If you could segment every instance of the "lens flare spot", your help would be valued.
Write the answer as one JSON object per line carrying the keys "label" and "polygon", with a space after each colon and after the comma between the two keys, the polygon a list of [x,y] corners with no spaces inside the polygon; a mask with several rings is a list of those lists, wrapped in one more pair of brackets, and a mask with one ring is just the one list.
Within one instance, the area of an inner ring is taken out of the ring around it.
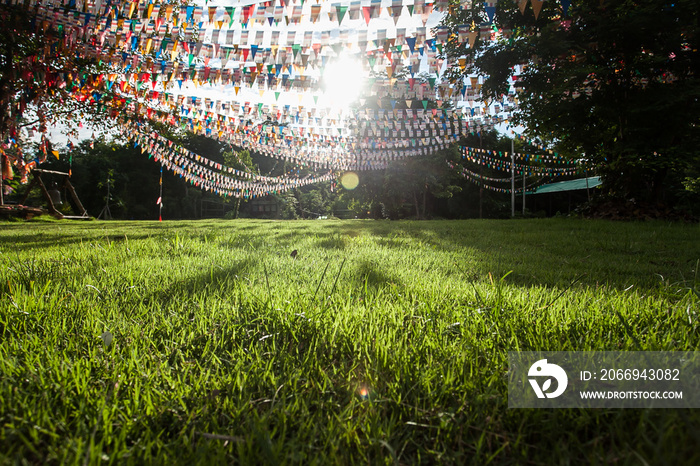
{"label": "lens flare spot", "polygon": [[360,387],[358,390],[358,392],[359,396],[363,399],[367,399],[369,396],[369,392],[368,388],[364,387]]}
{"label": "lens flare spot", "polygon": [[358,186],[359,182],[359,178],[357,174],[353,172],[347,172],[342,175],[340,180],[341,184],[345,189],[349,190],[353,190]]}

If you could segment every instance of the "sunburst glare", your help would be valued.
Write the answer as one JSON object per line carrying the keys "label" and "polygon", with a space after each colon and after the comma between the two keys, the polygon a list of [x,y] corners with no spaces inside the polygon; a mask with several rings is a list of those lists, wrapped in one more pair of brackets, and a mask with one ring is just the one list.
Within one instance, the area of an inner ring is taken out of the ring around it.
{"label": "sunburst glare", "polygon": [[365,75],[362,66],[358,60],[346,55],[343,55],[337,59],[328,63],[325,67],[323,74],[322,83],[326,96],[330,101],[331,105],[342,110],[347,110],[353,102],[357,100],[361,95],[365,79]]}

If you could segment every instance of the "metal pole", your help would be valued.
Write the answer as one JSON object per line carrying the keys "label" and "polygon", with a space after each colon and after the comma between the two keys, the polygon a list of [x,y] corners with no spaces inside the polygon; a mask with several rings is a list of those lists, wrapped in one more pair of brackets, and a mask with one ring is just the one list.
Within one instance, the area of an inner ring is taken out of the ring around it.
{"label": "metal pole", "polygon": [[511,139],[511,217],[515,217],[515,162],[514,143],[514,139]]}
{"label": "metal pole", "polygon": [[112,220],[111,212],[110,210],[109,203],[111,195],[110,192],[110,178],[108,173],[107,184],[107,193],[106,202],[105,206],[100,213],[97,218],[100,219],[104,216],[104,220]]}
{"label": "metal pole", "polygon": [[162,205],[163,207],[162,198],[163,186],[162,165],[160,169],[159,190],[159,222],[162,222]]}
{"label": "metal pole", "polygon": [[0,155],[0,206],[4,205],[4,155]]}
{"label": "metal pole", "polygon": [[[483,217],[483,188],[484,187],[480,186],[479,193],[479,218],[482,219]],[[480,149],[484,148],[483,147],[482,134],[479,131]],[[480,162],[479,167],[479,175],[481,178],[482,174],[482,165]]]}
{"label": "metal pole", "polygon": [[526,194],[526,182],[525,169],[523,169],[523,192],[522,199],[523,197],[522,207],[522,211],[523,217],[525,216],[526,200],[525,198]]}

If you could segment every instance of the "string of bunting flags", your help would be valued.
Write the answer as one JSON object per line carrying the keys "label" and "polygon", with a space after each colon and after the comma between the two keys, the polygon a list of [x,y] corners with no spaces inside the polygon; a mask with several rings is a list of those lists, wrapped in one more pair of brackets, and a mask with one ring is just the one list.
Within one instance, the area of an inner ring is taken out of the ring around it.
{"label": "string of bunting flags", "polygon": [[[209,15],[204,15],[202,6],[177,6],[166,4],[124,1],[120,2],[40,0],[29,0],[29,8],[36,8],[40,28],[54,26],[66,34],[66,41],[77,46],[80,42],[91,45],[93,50],[113,50],[107,56],[112,64],[123,63],[125,72],[176,75],[180,67],[184,81],[193,68],[199,68],[194,78],[206,81],[211,70],[234,70],[228,64],[239,62],[248,64],[240,70],[254,80],[266,65],[273,65],[276,77],[284,67],[290,73],[287,78],[293,80],[294,70],[302,77],[309,71],[325,64],[330,57],[347,49],[373,53],[368,58],[368,66],[389,66],[391,75],[396,69],[395,58],[426,54],[434,69],[441,63],[436,57],[447,39],[446,27],[435,38],[424,24],[432,10],[433,4],[414,5],[408,11],[422,8],[423,27],[416,30],[410,37],[406,35],[406,28],[393,28],[394,38],[387,38],[387,29],[378,30],[369,37],[367,29],[338,31],[341,21],[332,13],[339,11],[327,3],[320,5],[276,5],[278,11],[320,12],[309,21],[301,15],[291,21],[292,26],[271,21],[256,28],[248,13],[250,7],[209,7]],[[328,30],[308,30],[318,21],[321,12],[328,14]],[[370,20],[380,17],[382,8],[369,6]],[[354,2],[349,5],[351,19],[355,19],[352,13],[359,4]],[[229,17],[227,28],[223,29],[225,16]],[[17,0],[4,0],[11,5]]]}
{"label": "string of bunting flags", "polygon": [[[268,177],[241,172],[214,162],[190,151],[154,133],[148,135],[141,133],[135,133],[131,139],[136,147],[140,147],[143,154],[147,153],[164,167],[183,178],[191,184],[204,190],[212,192],[224,197],[243,197],[248,198],[283,192],[306,185],[334,179],[335,175],[331,172],[318,176],[310,176],[303,178],[293,178],[288,176],[276,177]],[[230,174],[240,176],[247,179],[242,180],[227,175]],[[201,163],[207,163],[208,167]]]}
{"label": "string of bunting flags", "polygon": [[[257,124],[235,117],[228,117],[193,106],[175,117],[172,113],[141,107],[140,112],[153,120],[167,122],[184,127],[196,133],[203,133],[237,146],[254,150],[272,157],[285,159],[300,163],[337,169],[371,169],[384,167],[382,163],[401,157],[427,153],[444,148],[472,129],[480,130],[484,127],[474,127],[457,111],[450,109],[413,110],[405,109],[391,111],[367,109],[353,111],[352,119],[360,129],[345,135],[334,134],[331,127],[282,126],[271,124]],[[318,118],[319,123],[323,125],[323,119]]]}
{"label": "string of bunting flags", "polygon": [[[537,167],[519,164],[515,164],[515,174],[521,176],[523,173],[528,176],[533,175],[544,176],[557,175],[561,176],[568,175],[574,175],[578,173],[578,169],[574,168],[570,169],[551,168],[543,167]],[[496,160],[480,159],[463,155],[463,158],[477,164],[496,170],[511,173],[511,162]]]}
{"label": "string of bunting flags", "polygon": [[134,138],[141,146],[146,147],[152,152],[155,151],[161,153],[167,152],[172,155],[182,157],[187,157],[191,161],[203,167],[209,167],[228,176],[243,178],[270,184],[287,184],[291,183],[291,179],[286,176],[279,176],[273,177],[254,174],[227,166],[195,153],[177,144],[154,131],[148,134],[141,132],[138,124],[132,122],[124,126],[122,130],[122,134],[135,134]]}
{"label": "string of bunting flags", "polygon": [[[491,177],[479,174],[469,170],[465,167],[460,168],[464,176],[468,176],[474,179],[482,181],[489,181],[499,183],[509,183],[512,181],[512,177]],[[448,162],[448,165],[450,165],[450,168],[455,169],[455,165]]]}
{"label": "string of bunting flags", "polygon": [[[495,192],[509,194],[513,192],[511,188],[503,188],[486,183],[489,181],[499,183],[512,182],[513,178],[511,177],[498,178],[485,176],[474,172],[464,167],[458,166],[451,162],[446,161],[447,165],[454,170],[459,170],[460,175],[479,187],[490,190]],[[553,174],[546,176],[539,176],[536,180],[526,186],[524,190],[526,194],[536,187],[542,184],[550,178],[555,178],[561,176],[560,174]],[[521,187],[515,189],[514,193],[519,194],[523,193],[523,188]]]}
{"label": "string of bunting flags", "polygon": [[[446,160],[451,169],[458,169],[461,175],[478,186],[499,193],[513,193],[512,189],[490,185],[488,182],[499,183],[512,182],[515,175],[519,177],[528,176],[534,176],[538,179],[524,188],[517,188],[514,193],[526,193],[543,182],[547,179],[576,174],[580,172],[576,161],[565,158],[554,152],[547,154],[515,153],[477,148],[466,146],[461,146],[460,151],[463,159],[484,167],[495,170],[510,173],[510,177],[493,177],[474,172],[465,167],[458,166]],[[559,165],[554,167],[545,165]]]}
{"label": "string of bunting flags", "polygon": [[[513,192],[510,188],[503,188],[486,183],[487,180],[495,181],[499,182],[504,181],[511,182],[511,177],[499,179],[485,177],[472,172],[462,167],[460,171],[460,175],[479,187],[503,194],[509,194]],[[532,190],[533,188],[542,184],[545,180],[539,179],[526,186],[524,190],[526,194]],[[451,169],[456,169],[461,168],[448,161],[446,162]],[[519,194],[523,193],[523,188],[521,187],[514,190],[515,194]]]}
{"label": "string of bunting flags", "polygon": [[516,154],[521,161],[529,161],[533,163],[541,163],[545,161],[556,164],[564,164],[567,166],[561,167],[551,167],[521,163],[512,163],[510,157],[510,153],[478,149],[474,148],[462,147],[462,159],[495,170],[511,173],[514,166],[515,174],[520,176],[524,175],[553,176],[575,175],[580,173],[580,168],[574,163],[565,159],[554,159],[548,156],[532,156],[529,154]]}
{"label": "string of bunting flags", "polygon": [[[28,8],[38,31],[57,30],[63,48],[80,57],[96,58],[106,66],[106,71],[83,75],[36,70],[33,79],[46,81],[46,86],[70,90],[77,100],[92,103],[113,118],[154,121],[173,125],[278,159],[291,161],[305,167],[330,170],[360,170],[385,168],[390,160],[437,151],[457,141],[461,135],[490,129],[508,120],[509,113],[517,109],[514,87],[500,101],[487,105],[477,102],[481,86],[479,78],[469,77],[461,83],[451,83],[441,77],[451,64],[440,56],[449,40],[465,47],[474,47],[477,40],[490,40],[510,32],[496,30],[491,24],[496,2],[485,5],[489,22],[457,26],[455,30],[438,25],[438,19],[454,8],[471,9],[472,0],[377,0],[322,2],[212,0],[205,5],[187,5],[153,0],[0,0],[2,4]],[[280,191],[301,181],[292,178],[262,177],[227,167],[217,167],[208,159],[188,152],[157,135],[136,133],[136,143],[169,169],[210,190],[228,195]],[[345,57],[355,57],[366,75],[362,99],[351,108],[338,108],[323,94],[322,83],[328,65]],[[464,69],[470,65],[464,57],[454,62]],[[327,179],[329,172],[307,180]],[[496,167],[507,167],[498,161],[487,162]],[[37,53],[52,54],[52,46]],[[516,67],[514,81],[522,68]]]}
{"label": "string of bunting flags", "polygon": [[[425,26],[414,28],[394,28],[392,38],[382,28],[369,35],[367,30],[336,30],[341,25],[344,8],[352,20],[354,11],[364,11],[369,19],[380,18],[383,9],[380,1],[363,8],[357,1],[347,5],[300,5],[264,3],[251,18],[251,5],[239,7],[209,6],[206,16],[202,6],[181,6],[141,2],[123,2],[31,0],[29,7],[37,7],[37,18],[42,29],[53,25],[63,31],[68,43],[77,47],[82,43],[87,44],[87,53],[97,54],[116,67],[118,72],[128,79],[135,76],[137,83],[156,85],[187,82],[220,82],[224,84],[253,84],[258,78],[277,81],[280,76],[285,91],[289,91],[296,81],[304,89],[315,88],[312,74],[305,75],[306,70],[322,68],[328,60],[344,51],[367,53],[367,65],[372,68],[386,65],[388,87],[392,87],[391,78],[404,58],[410,62],[412,75],[420,69],[419,62],[426,56],[428,69],[439,76],[443,61],[436,57],[448,39],[448,28],[439,28],[435,37]],[[405,11],[411,16],[419,12],[424,22],[433,10],[433,3],[417,0],[412,3],[396,2],[385,9],[398,19]],[[284,21],[283,28],[275,29],[286,11],[317,12],[309,15],[311,22],[295,14],[291,21]],[[328,13],[329,29],[320,31],[305,30],[324,13]],[[255,20],[263,17],[263,5],[267,22],[260,22],[261,29],[255,30]],[[447,3],[437,1],[435,11],[446,11]],[[432,76],[426,83],[433,89],[436,79]],[[461,32],[457,41],[465,42],[468,36]],[[414,80],[410,78],[408,87],[413,88]],[[295,30],[288,26],[301,25]]]}
{"label": "string of bunting flags", "polygon": [[[576,166],[577,162],[574,160],[563,157],[556,153],[548,154],[541,154],[519,153],[514,154],[516,161],[520,161],[540,163],[547,163],[560,165],[564,165],[568,167]],[[509,152],[490,150],[465,146],[461,147],[463,155],[469,155],[473,157],[494,158],[498,158],[510,161],[513,154]]]}

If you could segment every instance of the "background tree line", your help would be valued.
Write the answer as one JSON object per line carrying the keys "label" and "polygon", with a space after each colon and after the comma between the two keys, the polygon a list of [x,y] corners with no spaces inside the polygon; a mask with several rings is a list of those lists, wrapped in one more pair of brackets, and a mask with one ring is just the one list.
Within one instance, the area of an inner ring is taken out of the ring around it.
{"label": "background tree line", "polygon": [[[469,67],[453,66],[448,75],[456,84],[473,75],[483,76],[482,102],[496,101],[509,92],[515,69],[522,67],[516,85],[519,109],[511,121],[528,129],[527,133],[562,154],[582,162],[605,181],[594,199],[599,207],[609,201],[637,206],[641,203],[698,214],[700,195],[700,53],[700,15],[695,0],[665,0],[546,2],[536,11],[526,3],[498,2],[489,20],[484,2],[473,2],[470,9],[457,8],[459,1],[452,0],[453,9],[443,22],[452,34],[442,53],[452,64],[466,58]],[[23,131],[42,134],[51,123],[89,120],[92,125],[106,121],[102,108],[113,96],[93,92],[106,64],[78,56],[65,46],[60,30],[38,29],[22,8],[2,6],[0,14],[7,27],[0,31],[0,126],[5,158],[19,167],[36,158],[48,169],[72,170],[72,180],[89,213],[98,215],[107,203],[107,183],[110,187],[110,209],[114,218],[137,219],[157,218],[160,167],[131,145],[97,140],[81,143],[60,160],[53,160],[53,144],[44,137],[37,148],[23,141]],[[360,185],[350,192],[336,183],[325,183],[271,196],[277,209],[254,211],[256,199],[222,199],[191,186],[171,173],[164,173],[163,210],[164,218],[197,218],[217,211],[230,217],[259,215],[290,218],[338,215],[378,218],[425,218],[502,217],[510,215],[510,195],[475,187],[444,161],[465,163],[453,149],[397,161],[384,170],[360,173]],[[165,127],[157,129],[165,136],[217,162],[262,174],[308,174],[307,167],[269,159]],[[454,40],[461,26],[489,24],[498,31],[497,40],[477,40],[473,48]],[[460,144],[508,152],[511,141],[493,132],[467,136]],[[23,189],[16,180],[4,180],[15,192],[15,200]],[[496,171],[471,166],[484,176],[504,176]],[[556,205],[548,207],[548,214],[565,209]],[[533,214],[542,210],[534,196]],[[527,149],[516,140],[516,150]]]}
{"label": "background tree line", "polygon": [[[486,2],[474,2],[469,9],[455,8],[442,22],[455,37],[461,25],[489,24],[497,34],[487,40],[481,36],[471,48],[450,39],[443,52],[453,65],[448,74],[453,83],[460,85],[469,76],[480,76],[484,80],[479,92],[483,102],[498,101],[515,87],[519,108],[511,121],[525,127],[529,138],[539,138],[558,152],[586,163],[603,179],[602,191],[609,199],[657,204],[684,203],[697,192],[700,184],[700,17],[696,0],[581,0],[574,2],[533,2],[529,8],[526,2],[498,2],[488,18]],[[459,58],[468,61],[471,66],[455,66]]]}
{"label": "background tree line", "polygon": [[[287,219],[328,217],[389,219],[474,218],[505,218],[511,216],[510,194],[494,192],[475,185],[460,174],[463,166],[484,176],[504,178],[509,174],[473,164],[463,159],[456,146],[445,150],[392,162],[384,170],[358,171],[359,185],[353,190],[344,189],[339,179],[266,196],[263,202],[275,204],[274,210],[257,212],[254,206],[262,199],[248,198],[223,198],[195,187],[171,172],[163,170],[163,219],[192,219],[206,217],[254,217]],[[109,206],[113,218],[141,220],[158,218],[160,165],[132,143],[98,140],[82,142],[71,151],[69,157],[63,156],[58,160],[52,157],[41,167],[72,173],[71,181],[88,212],[97,217],[107,204],[107,182],[110,186]],[[233,148],[208,137],[173,132],[167,128],[158,128],[164,135],[192,151],[224,165],[258,174],[277,176],[284,174],[303,176],[309,173],[309,168]],[[668,183],[661,194],[666,204],[698,215],[700,192],[685,189],[680,176],[672,183]],[[462,145],[506,152],[511,149],[511,139],[494,131],[469,135],[461,141]],[[539,196],[527,196],[527,215],[542,216],[568,212],[567,196],[554,196],[545,204]],[[538,150],[515,139],[516,152]],[[15,201],[26,188],[14,181]],[[520,216],[522,197],[517,195],[516,211]],[[63,211],[69,212],[71,208],[64,193]],[[30,202],[41,204],[38,189]],[[522,180],[516,176],[516,189],[522,186]],[[50,185],[52,181],[50,175],[46,181]]]}

